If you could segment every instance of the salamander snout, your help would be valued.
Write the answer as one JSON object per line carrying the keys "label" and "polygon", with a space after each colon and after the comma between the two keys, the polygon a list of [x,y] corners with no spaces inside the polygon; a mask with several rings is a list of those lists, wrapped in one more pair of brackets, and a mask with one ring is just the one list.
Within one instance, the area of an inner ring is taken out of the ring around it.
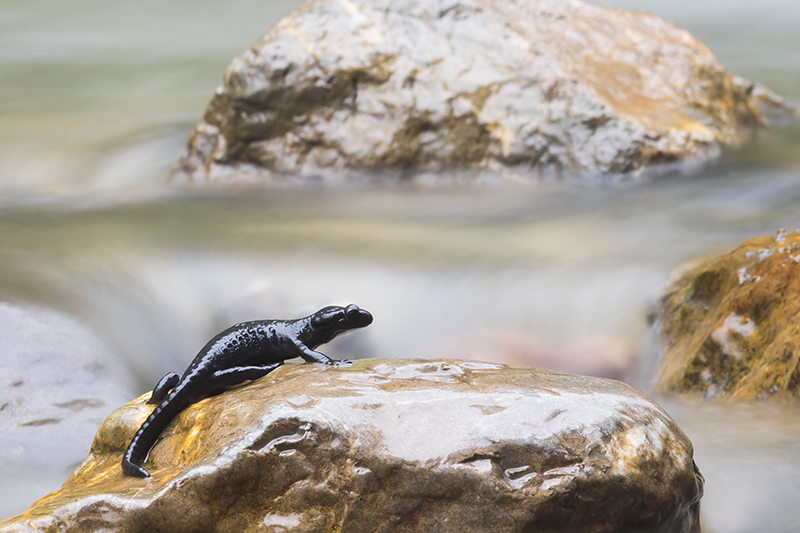
{"label": "salamander snout", "polygon": [[356,304],[350,304],[345,309],[346,321],[354,327],[364,327],[372,323],[373,319],[372,315],[368,311],[361,309]]}

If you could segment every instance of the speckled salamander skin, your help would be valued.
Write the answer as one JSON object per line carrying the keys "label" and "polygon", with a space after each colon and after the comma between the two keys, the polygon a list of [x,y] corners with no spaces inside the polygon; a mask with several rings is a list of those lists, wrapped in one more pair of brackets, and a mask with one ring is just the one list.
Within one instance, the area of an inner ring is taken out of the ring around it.
{"label": "speckled salamander skin", "polygon": [[160,435],[173,418],[185,408],[203,399],[221,392],[228,387],[245,381],[258,379],[279,367],[286,360],[299,357],[310,363],[334,364],[348,361],[338,361],[314,350],[344,331],[368,326],[374,317],[368,312],[351,303],[346,307],[330,306],[306,317],[294,320],[264,320],[239,323],[216,335],[200,351],[182,376],[176,373],[166,374],[154,388],[149,403],[159,403],[138,430],[124,454],[121,463],[123,472],[128,475],[147,478],[151,474],[137,463],[144,460]]}

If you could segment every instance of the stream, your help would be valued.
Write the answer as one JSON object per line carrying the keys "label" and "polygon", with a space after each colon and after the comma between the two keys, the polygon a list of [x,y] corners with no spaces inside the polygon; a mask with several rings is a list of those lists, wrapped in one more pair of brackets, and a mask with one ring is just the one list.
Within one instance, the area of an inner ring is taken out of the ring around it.
{"label": "stream", "polygon": [[[300,5],[299,1],[102,0],[13,0],[0,5],[0,301],[64,315],[95,335],[123,387],[134,395],[145,392],[167,371],[182,371],[208,338],[238,320],[298,316],[329,304],[356,303],[376,316],[370,328],[336,340],[325,352],[334,357],[459,357],[537,366],[617,378],[649,391],[656,351],[646,316],[672,278],[693,260],[729,250],[747,239],[800,227],[800,129],[766,132],[713,163],[614,179],[445,187],[401,184],[344,188],[185,190],[166,184],[168,171],[230,61],[282,16]],[[702,507],[704,532],[797,531],[800,509],[800,406],[765,404],[734,406],[660,400],[695,444],[696,461],[707,482]],[[757,2],[616,0],[603,3],[622,8],[651,10],[688,29],[711,49],[730,71],[764,83],[800,106],[800,3],[788,0]],[[51,456],[40,464],[22,464],[0,447],[0,520],[21,512],[34,500],[55,489],[86,456],[96,426],[77,428],[61,421],[50,431],[79,432],[86,445],[77,451],[60,449],[57,440],[36,443],[36,452]],[[1,394],[11,385],[0,375]]]}

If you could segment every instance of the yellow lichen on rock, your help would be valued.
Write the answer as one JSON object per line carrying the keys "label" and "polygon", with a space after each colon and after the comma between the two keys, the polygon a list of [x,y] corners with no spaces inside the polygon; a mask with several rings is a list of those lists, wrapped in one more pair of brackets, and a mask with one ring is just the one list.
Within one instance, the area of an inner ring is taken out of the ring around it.
{"label": "yellow lichen on rock", "polygon": [[749,240],[731,252],[705,262],[685,273],[668,291],[662,300],[658,312],[658,324],[663,354],[656,387],[662,393],[747,400],[771,397],[797,398],[800,394],[800,232],[788,234],[781,230],[776,237],[766,237]]}

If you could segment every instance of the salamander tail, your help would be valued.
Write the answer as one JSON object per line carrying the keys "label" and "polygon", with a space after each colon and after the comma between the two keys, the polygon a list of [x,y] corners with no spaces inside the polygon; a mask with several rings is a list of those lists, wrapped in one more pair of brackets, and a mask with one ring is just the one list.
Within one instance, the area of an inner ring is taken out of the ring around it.
{"label": "salamander tail", "polygon": [[127,475],[147,478],[151,474],[137,464],[145,461],[150,451],[162,432],[174,417],[182,410],[197,399],[188,395],[185,390],[178,386],[153,410],[134,436],[124,454],[121,463],[123,471]]}
{"label": "salamander tail", "polygon": [[122,460],[121,465],[124,473],[128,475],[137,477],[146,478],[151,477],[148,471],[142,467],[135,464],[128,460],[126,456]]}

